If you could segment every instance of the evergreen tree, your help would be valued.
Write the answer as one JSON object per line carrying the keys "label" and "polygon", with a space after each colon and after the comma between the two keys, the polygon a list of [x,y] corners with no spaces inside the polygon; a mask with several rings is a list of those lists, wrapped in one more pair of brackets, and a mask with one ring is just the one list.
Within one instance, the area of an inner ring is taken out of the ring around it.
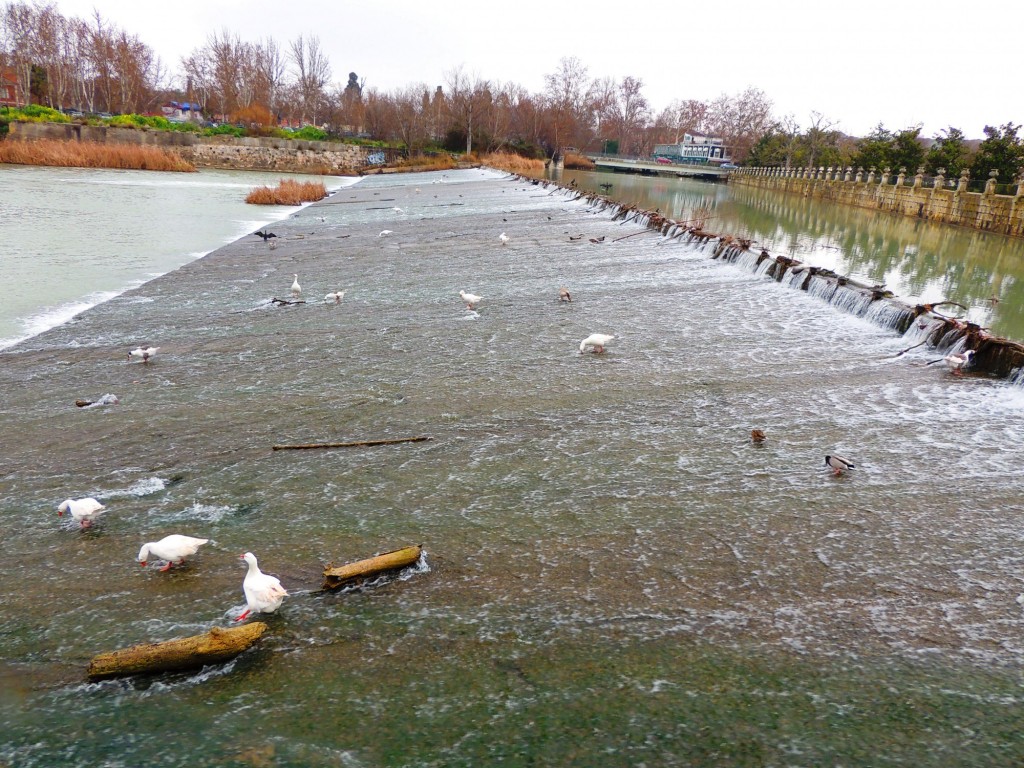
{"label": "evergreen tree", "polygon": [[935,142],[927,152],[925,158],[925,166],[928,173],[933,175],[937,173],[939,168],[944,168],[947,177],[955,178],[959,176],[962,170],[970,165],[970,151],[966,144],[963,132],[951,126],[943,131],[944,135],[935,135]]}
{"label": "evergreen tree", "polygon": [[1001,127],[985,126],[984,131],[986,138],[981,143],[971,166],[971,178],[976,179],[987,180],[992,169],[999,171],[997,179],[1000,183],[1007,184],[1013,183],[1019,177],[1024,166],[1024,146],[1016,133],[1021,126],[1007,123]]}

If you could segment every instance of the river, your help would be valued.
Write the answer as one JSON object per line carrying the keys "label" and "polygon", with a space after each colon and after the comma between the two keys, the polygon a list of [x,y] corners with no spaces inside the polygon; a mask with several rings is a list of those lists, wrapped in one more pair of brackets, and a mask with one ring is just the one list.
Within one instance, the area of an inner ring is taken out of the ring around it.
{"label": "river", "polygon": [[[80,313],[73,319],[0,351],[0,423],[4,436],[0,501],[0,763],[20,766],[114,766],[847,765],[1011,765],[1024,761],[1024,522],[1018,466],[1024,431],[1024,389],[986,376],[953,376],[901,336],[711,257],[708,246],[664,238],[561,191],[482,169],[366,178],[275,224],[277,247],[247,236]],[[290,591],[257,647],[231,662],[199,671],[90,683],[83,672],[94,653],[231,626],[243,603],[240,553],[249,549]],[[400,575],[338,593],[320,592],[321,568],[418,542],[424,562]],[[134,562],[141,544],[173,531],[212,540],[189,562],[164,574]],[[432,440],[372,449],[273,451],[272,445],[415,436]],[[55,514],[63,498],[94,495],[108,511],[85,531]],[[605,354],[580,354],[579,340],[596,331],[616,336]],[[857,460],[854,471],[836,477],[822,459],[833,451]],[[161,347],[148,365],[125,359],[135,343]],[[276,305],[298,274],[305,304]],[[84,409],[73,404],[109,391],[121,404]],[[484,297],[474,312],[459,301],[460,288]]]}

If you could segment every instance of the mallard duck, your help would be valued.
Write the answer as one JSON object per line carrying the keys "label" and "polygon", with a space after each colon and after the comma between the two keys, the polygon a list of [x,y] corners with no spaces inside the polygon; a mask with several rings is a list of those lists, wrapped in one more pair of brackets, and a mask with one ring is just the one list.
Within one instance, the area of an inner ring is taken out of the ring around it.
{"label": "mallard duck", "polygon": [[855,464],[848,459],[837,455],[825,455],[825,464],[833,469],[835,475],[838,476],[845,472],[855,468]]}

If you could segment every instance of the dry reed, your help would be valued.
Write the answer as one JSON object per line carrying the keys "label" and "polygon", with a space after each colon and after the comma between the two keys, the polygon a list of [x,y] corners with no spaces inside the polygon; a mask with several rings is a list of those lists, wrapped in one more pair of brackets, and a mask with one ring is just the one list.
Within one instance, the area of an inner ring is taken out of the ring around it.
{"label": "dry reed", "polygon": [[544,171],[544,160],[523,157],[514,153],[504,152],[494,152],[483,156],[480,161],[489,166],[515,173],[538,174]]}
{"label": "dry reed", "polygon": [[276,187],[259,187],[252,190],[245,199],[246,203],[262,205],[299,205],[305,202],[314,202],[325,198],[327,194],[325,185],[321,182],[300,182],[293,180],[282,179]]}
{"label": "dry reed", "polygon": [[450,154],[444,153],[440,153],[435,155],[417,155],[404,158],[397,162],[392,164],[393,167],[404,168],[408,168],[417,170],[450,170],[458,167],[458,163]]}
{"label": "dry reed", "polygon": [[595,163],[587,157],[576,153],[566,153],[564,160],[564,165],[566,169],[586,170],[593,170],[595,167]]}
{"label": "dry reed", "polygon": [[125,144],[103,144],[95,142],[76,142],[43,139],[32,141],[0,141],[0,163],[65,167],[106,168],[161,171],[190,172],[195,171],[195,167],[180,156],[177,152],[160,147]]}

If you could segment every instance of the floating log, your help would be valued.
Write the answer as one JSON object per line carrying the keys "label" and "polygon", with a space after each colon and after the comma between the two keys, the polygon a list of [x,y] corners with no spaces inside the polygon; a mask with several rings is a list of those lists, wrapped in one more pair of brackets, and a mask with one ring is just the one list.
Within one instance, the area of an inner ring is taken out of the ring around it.
{"label": "floating log", "polygon": [[89,664],[88,675],[90,679],[100,679],[137,674],[189,669],[230,660],[254,644],[267,629],[268,625],[262,622],[252,622],[238,627],[226,628],[213,627],[208,633],[158,643],[142,644],[95,656]]}
{"label": "floating log", "polygon": [[433,437],[425,436],[419,436],[417,437],[346,442],[333,443],[291,444],[276,445],[272,446],[272,450],[295,450],[329,448],[362,447],[385,445],[410,442],[430,441]]}
{"label": "floating log", "polygon": [[327,566],[324,570],[324,589],[336,589],[354,580],[374,576],[387,571],[403,568],[413,564],[420,558],[422,550],[421,545],[414,545],[386,553],[364,560],[338,567]]}

